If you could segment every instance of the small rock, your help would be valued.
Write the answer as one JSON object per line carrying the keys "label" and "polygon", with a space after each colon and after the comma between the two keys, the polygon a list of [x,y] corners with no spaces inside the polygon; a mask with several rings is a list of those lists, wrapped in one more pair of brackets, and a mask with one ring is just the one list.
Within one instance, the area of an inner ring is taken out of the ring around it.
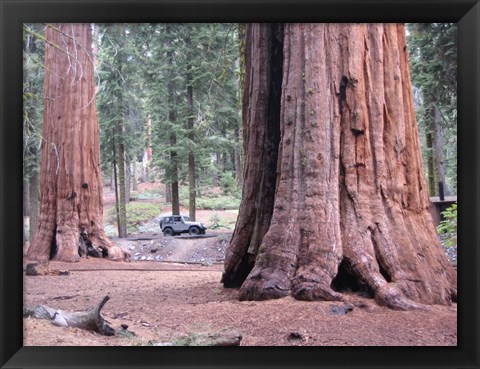
{"label": "small rock", "polygon": [[364,309],[369,307],[369,305],[367,305],[367,304],[363,302],[360,302],[355,304],[356,307]]}
{"label": "small rock", "polygon": [[151,341],[148,342],[148,346],[173,346],[175,345],[171,342],[160,342],[151,340]]}
{"label": "small rock", "polygon": [[[118,336],[119,335],[126,338],[131,338],[136,337],[136,333],[132,331],[130,331],[125,328],[124,329],[122,324],[122,329],[118,332]],[[129,326],[125,325],[126,326],[128,327]]]}
{"label": "small rock", "polygon": [[346,303],[342,305],[331,305],[329,309],[329,311],[330,315],[339,316],[347,314],[348,312],[353,310],[354,308],[354,306],[348,303]]}
{"label": "small rock", "polygon": [[288,335],[287,339],[290,340],[302,340],[303,342],[304,338],[299,332],[292,332]]}

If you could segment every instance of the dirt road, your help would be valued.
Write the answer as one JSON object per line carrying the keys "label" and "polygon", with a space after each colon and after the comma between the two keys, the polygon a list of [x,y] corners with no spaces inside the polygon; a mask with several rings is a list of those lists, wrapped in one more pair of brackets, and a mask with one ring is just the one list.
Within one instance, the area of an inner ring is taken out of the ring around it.
{"label": "dirt road", "polygon": [[227,243],[231,237],[231,233],[209,232],[204,236],[191,237],[185,236],[166,237],[159,233],[145,233],[137,235],[132,235],[125,239],[114,239],[114,242],[131,252],[132,260],[137,261],[160,261],[186,263],[196,263],[208,265],[217,262],[223,262],[225,255],[225,250]]}

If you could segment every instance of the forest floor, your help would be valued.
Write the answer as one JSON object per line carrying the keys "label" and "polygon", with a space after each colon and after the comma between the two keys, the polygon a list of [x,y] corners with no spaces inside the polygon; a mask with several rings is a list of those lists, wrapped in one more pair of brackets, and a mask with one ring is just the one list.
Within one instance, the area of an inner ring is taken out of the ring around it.
{"label": "forest floor", "polygon": [[50,321],[30,318],[24,318],[24,346],[127,346],[148,345],[149,341],[173,342],[179,337],[233,330],[242,334],[241,346],[287,346],[294,345],[319,346],[457,346],[457,305],[445,306],[425,306],[424,310],[396,311],[376,305],[373,300],[352,294],[345,294],[345,302],[316,302],[298,301],[289,297],[267,301],[238,301],[238,289],[225,289],[220,283],[226,246],[231,235],[231,230],[207,231],[207,237],[194,239],[182,237],[165,237],[159,232],[154,231],[130,236],[126,239],[113,241],[132,252],[132,262],[115,262],[104,259],[88,258],[76,263],[50,262],[50,269],[69,270],[69,275],[24,276],[24,306],[45,305],[55,309],[78,311],[92,309],[107,294],[110,298],[101,313],[115,330],[123,324],[135,334],[106,336],[76,328],[55,327]]}

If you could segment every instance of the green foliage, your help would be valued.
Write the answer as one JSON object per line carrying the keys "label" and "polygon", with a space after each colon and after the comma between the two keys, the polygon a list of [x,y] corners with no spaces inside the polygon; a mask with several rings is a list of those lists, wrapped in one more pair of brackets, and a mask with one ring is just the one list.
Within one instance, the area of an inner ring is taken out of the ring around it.
{"label": "green foliage", "polygon": [[240,199],[230,196],[220,196],[215,198],[201,197],[203,198],[197,198],[196,203],[198,209],[211,210],[234,210],[239,208],[240,204]]}
{"label": "green foliage", "polygon": [[41,35],[43,27],[43,24],[24,24],[23,41],[23,120],[24,118],[23,127],[23,164],[24,178],[27,179],[35,172],[39,173],[40,159],[40,148],[42,141],[43,88],[44,68],[44,40]]}
{"label": "green foliage", "polygon": [[221,227],[221,220],[217,212],[214,212],[210,218],[210,220],[209,218],[210,223],[208,227],[210,229],[217,229]]}
{"label": "green foliage", "polygon": [[441,128],[443,139],[443,146],[442,150],[446,181],[446,192],[455,193],[457,186],[457,52],[457,26],[453,23],[429,23],[425,24],[408,24],[408,47],[411,76],[414,89],[415,102],[422,143],[422,153],[425,164],[428,159],[434,157],[434,150],[426,150],[426,135],[434,135],[434,128],[432,112],[434,105],[439,109],[441,117]]}
{"label": "green foliage", "polygon": [[[214,212],[211,216],[209,220],[209,224],[207,225],[208,229],[214,230],[215,229],[228,229],[233,230],[235,226],[235,220],[232,221],[227,218],[223,218],[216,212]],[[219,242],[224,242],[228,241],[228,236],[221,234],[223,235],[219,235]]]}
{"label": "green foliage", "polygon": [[[219,178],[223,171],[230,169],[216,166],[211,158],[218,154],[225,160],[231,152],[240,148],[238,140],[234,135],[240,124],[240,116],[238,88],[239,83],[237,33],[233,24],[156,24],[151,26],[150,33],[156,36],[149,41],[149,53],[145,58],[145,63],[148,67],[146,82],[146,109],[152,120],[153,161],[162,171],[162,180],[166,183],[172,182],[174,173],[173,168],[178,167],[178,179],[182,182],[188,175],[187,157],[191,151],[195,156],[197,180],[199,184],[214,177]],[[193,112],[189,111],[187,101],[187,89],[190,85],[193,90]],[[188,118],[194,118],[193,130],[187,127]],[[172,159],[171,152],[176,154]],[[173,58],[171,63],[168,58]]]}
{"label": "green foliage", "polygon": [[231,172],[225,172],[224,174],[223,172],[220,178],[220,184],[222,188],[222,191],[224,195],[234,195],[237,190],[237,184]]}
{"label": "green foliage", "polygon": [[[240,198],[238,195],[226,194],[219,195],[213,194],[205,195],[196,198],[196,208],[204,210],[235,210],[239,208],[240,204]],[[183,206],[188,207],[189,205],[188,188],[182,186],[179,191],[180,202]]]}
{"label": "green foliage", "polygon": [[[160,209],[158,205],[159,204],[130,202],[130,203],[126,205],[127,221],[127,229],[129,233],[133,233],[137,232],[139,226],[144,223],[154,218],[159,215]],[[106,222],[111,223],[116,223],[116,210],[113,206],[107,213],[106,218]]]}
{"label": "green foliage", "polygon": [[141,158],[144,146],[144,129],[147,120],[144,104],[143,82],[141,76],[141,59],[139,55],[142,50],[137,47],[141,34],[138,26],[123,24],[102,24],[95,26],[95,41],[99,52],[97,56],[99,63],[97,70],[99,89],[97,96],[97,105],[100,129],[100,142],[102,157],[102,165],[104,169],[109,168],[113,160],[113,139],[117,143],[123,141],[125,148],[125,156],[136,159]]}
{"label": "green foliage", "polygon": [[442,220],[437,228],[438,233],[441,235],[445,235],[445,245],[449,247],[457,246],[457,204],[453,204],[452,206],[447,209],[442,213],[444,220]]}
{"label": "green foliage", "polygon": [[158,199],[161,197],[161,193],[157,190],[148,190],[143,192],[135,193],[134,196],[135,198],[141,200]]}

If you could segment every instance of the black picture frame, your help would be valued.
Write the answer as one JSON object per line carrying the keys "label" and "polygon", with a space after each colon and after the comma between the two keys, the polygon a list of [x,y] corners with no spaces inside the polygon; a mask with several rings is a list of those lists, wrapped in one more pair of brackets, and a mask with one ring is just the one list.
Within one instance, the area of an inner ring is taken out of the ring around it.
{"label": "black picture frame", "polygon": [[[1,113],[0,136],[0,302],[0,366],[4,368],[274,368],[479,368],[479,363],[479,226],[479,183],[480,27],[480,0],[324,0],[257,0],[138,0],[118,1],[0,0],[1,33],[0,38],[1,55],[0,104]],[[458,162],[459,244],[463,246],[458,251],[459,268],[458,347],[248,347],[223,348],[135,347],[23,347],[22,311],[23,303],[22,242],[22,24],[29,22],[191,22],[203,22],[458,22],[458,119]]]}

